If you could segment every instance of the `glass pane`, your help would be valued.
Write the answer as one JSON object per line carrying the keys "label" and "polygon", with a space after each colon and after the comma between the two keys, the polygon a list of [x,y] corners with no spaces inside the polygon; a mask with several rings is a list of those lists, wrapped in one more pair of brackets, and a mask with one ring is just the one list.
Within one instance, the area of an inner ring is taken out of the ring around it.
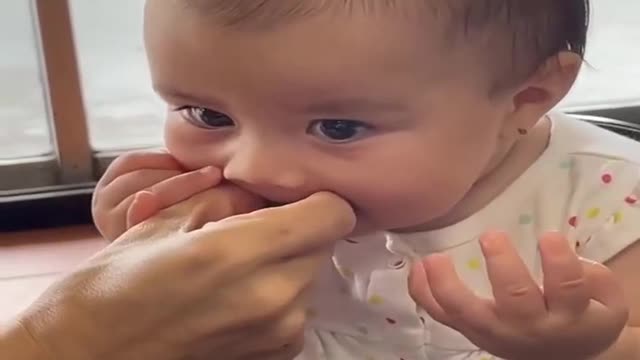
{"label": "glass pane", "polygon": [[0,58],[0,161],[24,157],[44,155],[52,152],[52,145],[49,134],[43,90],[35,34],[29,1],[21,0],[2,0],[0,4]]}
{"label": "glass pane", "polygon": [[89,126],[92,145],[97,150],[103,151],[145,146],[154,146],[162,143],[162,129],[164,105],[153,93],[147,67],[142,38],[142,20],[144,0],[70,0],[77,49],[81,71],[84,95],[89,121]]}
{"label": "glass pane", "polygon": [[591,0],[593,9],[592,18],[592,26],[587,49],[586,59],[589,65],[584,67],[578,82],[570,95],[564,103],[568,106],[611,105],[630,103],[640,103],[640,45],[640,17],[640,0]]}

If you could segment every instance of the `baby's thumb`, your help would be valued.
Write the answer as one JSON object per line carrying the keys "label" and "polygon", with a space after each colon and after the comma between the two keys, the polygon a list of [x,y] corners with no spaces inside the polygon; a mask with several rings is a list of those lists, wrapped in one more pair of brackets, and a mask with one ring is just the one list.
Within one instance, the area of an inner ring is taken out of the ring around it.
{"label": "baby's thumb", "polygon": [[148,219],[160,211],[158,199],[152,192],[146,191],[141,191],[135,194],[132,204],[128,208],[126,216],[126,223],[127,229],[129,229]]}

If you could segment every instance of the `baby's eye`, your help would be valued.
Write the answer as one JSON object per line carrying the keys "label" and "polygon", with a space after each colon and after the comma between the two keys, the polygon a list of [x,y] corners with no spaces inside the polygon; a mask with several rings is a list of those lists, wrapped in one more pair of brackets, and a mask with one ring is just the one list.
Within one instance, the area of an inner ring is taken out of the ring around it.
{"label": "baby's eye", "polygon": [[319,120],[312,123],[308,133],[319,136],[331,142],[338,143],[344,143],[357,140],[364,135],[367,130],[370,130],[370,126],[359,121],[349,120]]}
{"label": "baby's eye", "polygon": [[225,127],[234,126],[234,121],[227,115],[216,111],[201,107],[185,106],[175,110],[180,112],[182,117],[194,125],[202,128],[211,129],[215,129]]}

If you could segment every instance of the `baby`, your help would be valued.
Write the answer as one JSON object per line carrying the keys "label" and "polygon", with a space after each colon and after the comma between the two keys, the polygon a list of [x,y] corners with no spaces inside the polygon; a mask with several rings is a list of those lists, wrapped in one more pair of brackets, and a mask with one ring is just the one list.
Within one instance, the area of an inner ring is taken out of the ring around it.
{"label": "baby", "polygon": [[[586,40],[588,9],[587,0],[391,0],[148,0],[145,15],[145,39],[154,88],[168,105],[165,136],[166,154],[125,157],[112,166],[109,182],[104,179],[93,207],[96,223],[106,238],[114,239],[131,226],[162,208],[211,187],[219,177],[265,201],[240,208],[293,203],[319,191],[330,191],[349,201],[359,219],[353,236],[337,243],[332,260],[318,277],[309,310],[305,347],[297,359],[461,360],[466,359],[640,359],[640,292],[635,278],[640,260],[640,206],[640,144],[562,114],[550,113],[571,88],[580,69]],[[155,206],[136,206],[133,195],[146,189],[157,194]],[[117,200],[99,195],[110,187]]]}

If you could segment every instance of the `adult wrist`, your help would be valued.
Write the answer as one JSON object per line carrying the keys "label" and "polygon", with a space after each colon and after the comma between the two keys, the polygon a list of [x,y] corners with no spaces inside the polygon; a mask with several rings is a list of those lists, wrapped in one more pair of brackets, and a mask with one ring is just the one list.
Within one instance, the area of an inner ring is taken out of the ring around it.
{"label": "adult wrist", "polygon": [[18,320],[14,320],[0,325],[0,359],[23,360],[54,360],[41,345],[37,343],[26,328]]}

